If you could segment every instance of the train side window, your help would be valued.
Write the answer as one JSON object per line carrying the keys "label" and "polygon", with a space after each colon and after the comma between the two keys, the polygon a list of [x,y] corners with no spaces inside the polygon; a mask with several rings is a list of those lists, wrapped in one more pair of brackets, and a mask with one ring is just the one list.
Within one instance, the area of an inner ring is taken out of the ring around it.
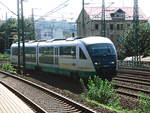
{"label": "train side window", "polygon": [[47,47],[41,47],[39,50],[42,55],[46,55],[49,54],[49,48]]}
{"label": "train side window", "polygon": [[36,48],[34,47],[26,47],[25,50],[26,61],[32,62],[36,62]]}
{"label": "train side window", "polygon": [[84,53],[80,47],[79,50],[79,58],[82,59],[86,59],[86,57]]}
{"label": "train side window", "polygon": [[76,47],[72,46],[66,46],[64,47],[60,47],[60,56],[64,58],[71,58],[75,59],[76,57]]}
{"label": "train side window", "polygon": [[12,48],[12,55],[18,55],[18,48],[14,47],[16,48]]}
{"label": "train side window", "polygon": [[53,55],[54,54],[53,49],[53,47],[49,47],[49,55]]}
{"label": "train side window", "polygon": [[36,48],[32,47],[29,47],[25,48],[25,54],[36,54]]}
{"label": "train side window", "polygon": [[39,62],[41,63],[50,64],[54,64],[54,58],[53,54],[54,56],[53,47],[40,47],[39,50],[39,54],[40,52],[41,56],[39,56]]}

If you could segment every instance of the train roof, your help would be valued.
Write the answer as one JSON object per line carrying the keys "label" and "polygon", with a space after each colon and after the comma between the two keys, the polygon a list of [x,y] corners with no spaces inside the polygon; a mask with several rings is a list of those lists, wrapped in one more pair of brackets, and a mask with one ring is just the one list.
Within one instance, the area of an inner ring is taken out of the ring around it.
{"label": "train roof", "polygon": [[92,37],[88,37],[80,39],[78,39],[82,41],[87,45],[99,43],[112,43],[112,42],[109,38],[97,36],[90,36]]}
{"label": "train roof", "polygon": [[[37,46],[37,43],[39,42],[31,41],[27,41],[29,42],[25,42],[25,46],[29,46],[32,47]],[[18,42],[14,43],[10,46],[13,47],[17,47],[18,46]],[[22,46],[22,42],[20,42],[20,46]]]}
{"label": "train roof", "polygon": [[[41,46],[45,45],[43,46],[54,45],[75,45],[81,43],[83,43],[87,45],[99,43],[112,43],[112,42],[109,38],[97,36],[91,36],[89,37],[81,37],[83,38],[77,37],[72,37],[65,39],[59,39],[45,40],[35,41],[31,41],[25,42],[25,46],[29,46],[27,47],[31,46],[29,47],[37,46],[38,43],[40,47]],[[11,47],[18,46],[18,43],[15,43],[11,45],[13,46]],[[20,45],[22,46],[22,42]]]}

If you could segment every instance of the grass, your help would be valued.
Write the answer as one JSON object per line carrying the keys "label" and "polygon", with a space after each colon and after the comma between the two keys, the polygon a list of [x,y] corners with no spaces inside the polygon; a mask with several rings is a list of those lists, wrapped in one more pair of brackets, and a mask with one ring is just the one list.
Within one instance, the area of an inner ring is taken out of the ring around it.
{"label": "grass", "polygon": [[65,93],[72,94],[72,92],[68,90],[63,90]]}
{"label": "grass", "polygon": [[98,102],[93,100],[89,100],[87,97],[86,100],[87,101],[89,102],[97,105],[109,110],[112,111],[119,113],[140,113],[136,110],[131,110],[129,111],[130,110],[120,109],[122,108],[118,109],[114,107],[103,104],[102,104]]}
{"label": "grass", "polygon": [[145,94],[140,92],[138,100],[139,100],[139,111],[142,113],[150,113],[150,97],[145,95]]}

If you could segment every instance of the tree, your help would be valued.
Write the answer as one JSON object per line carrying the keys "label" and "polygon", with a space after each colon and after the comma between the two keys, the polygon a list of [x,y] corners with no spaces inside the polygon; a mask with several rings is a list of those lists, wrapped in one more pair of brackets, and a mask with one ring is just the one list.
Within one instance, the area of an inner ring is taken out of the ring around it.
{"label": "tree", "polygon": [[[135,41],[136,42],[134,38],[133,40],[133,29],[131,28],[125,31],[123,32],[125,33],[121,33],[121,37],[122,37],[119,41],[118,39],[118,44],[117,42],[119,50],[118,51],[119,58],[123,59],[124,58],[128,56],[135,56],[135,50],[136,48],[135,43],[136,45]],[[148,23],[141,23],[139,26],[139,33],[138,31],[139,38],[138,42],[139,50],[139,54],[142,55],[146,56],[150,55],[150,45],[149,47],[150,41],[150,24]]]}
{"label": "tree", "polygon": [[[0,45],[4,45],[2,46],[0,46],[0,52],[3,52],[4,49],[6,49],[10,48],[10,46],[14,41],[15,39],[17,42],[17,20],[14,18],[9,18],[7,21],[0,26]],[[25,38],[25,40],[34,40],[33,33],[33,28],[31,19],[25,19],[24,22]],[[20,25],[20,34],[21,32],[21,24]],[[19,20],[20,22],[21,23],[21,20]]]}
{"label": "tree", "polygon": [[1,44],[4,46],[0,48],[0,52],[3,52],[4,49],[6,49],[10,48],[10,46],[12,42],[13,36],[17,34],[16,19],[15,18],[11,18],[9,19],[4,23],[0,26],[0,34]]}
{"label": "tree", "polygon": [[25,32],[25,40],[35,40],[34,33],[33,34],[34,30],[33,32],[33,26],[32,19],[30,17],[29,19],[25,19],[24,23],[25,27],[24,25],[25,30],[24,28]]}

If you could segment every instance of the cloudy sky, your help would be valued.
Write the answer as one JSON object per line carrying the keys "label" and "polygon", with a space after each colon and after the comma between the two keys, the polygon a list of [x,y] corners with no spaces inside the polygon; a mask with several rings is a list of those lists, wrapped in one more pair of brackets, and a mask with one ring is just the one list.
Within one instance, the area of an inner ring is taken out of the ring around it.
{"label": "cloudy sky", "polygon": [[[48,15],[48,17],[46,18],[53,19],[65,19],[76,20],[77,17],[81,10],[82,6],[82,0],[24,0],[24,15],[27,17],[31,16],[31,9],[34,8],[34,10],[35,18],[39,18],[39,17],[44,15]],[[15,13],[16,13],[17,5],[17,0],[0,0],[0,18],[1,20],[6,18],[6,11],[7,13],[8,18],[13,17],[15,17],[16,16],[9,11],[8,11],[6,7],[7,7],[12,11]],[[133,0],[105,0],[106,7],[132,7],[133,5]],[[139,6],[143,11],[146,15],[148,17],[150,17],[150,6],[149,8],[150,1],[148,0],[138,0],[139,2]],[[101,1],[103,0],[85,0],[85,7],[88,6],[101,6]],[[5,7],[3,6],[6,5]]]}

